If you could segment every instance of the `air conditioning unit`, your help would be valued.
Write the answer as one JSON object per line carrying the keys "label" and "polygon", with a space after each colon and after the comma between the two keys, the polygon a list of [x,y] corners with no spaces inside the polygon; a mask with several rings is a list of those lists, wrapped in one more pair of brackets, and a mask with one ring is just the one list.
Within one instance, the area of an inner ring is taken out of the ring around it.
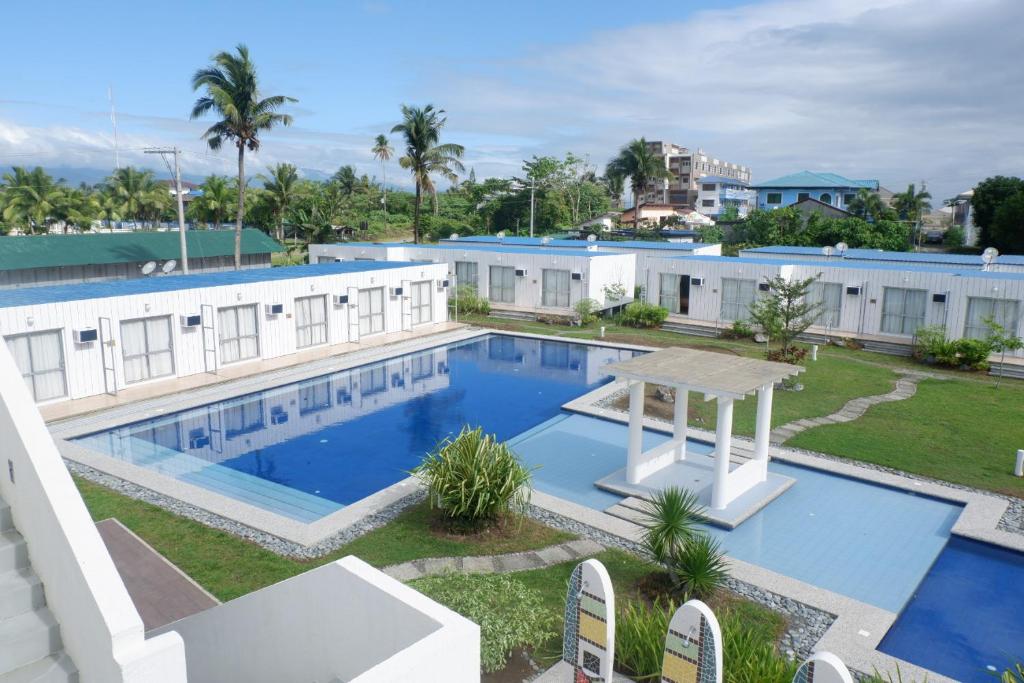
{"label": "air conditioning unit", "polygon": [[578,281],[582,281],[584,275],[580,272],[572,272],[571,275],[571,279],[574,280]]}
{"label": "air conditioning unit", "polygon": [[336,399],[337,397],[336,403],[342,405],[351,404],[352,400],[352,395],[348,390],[342,389],[337,390]]}
{"label": "air conditioning unit", "polygon": [[275,303],[273,304],[266,304],[265,309],[266,315],[271,316],[275,316],[283,313],[283,304],[279,303]]}
{"label": "air conditioning unit", "polygon": [[210,444],[210,437],[206,435],[199,436],[194,436],[189,438],[189,449],[199,449],[208,447]]}
{"label": "air conditioning unit", "polygon": [[335,257],[334,262],[337,263],[343,262],[343,259],[341,258],[336,258]]}
{"label": "air conditioning unit", "polygon": [[389,289],[390,296],[394,297],[398,297],[403,295],[403,287],[393,287]]}
{"label": "air conditioning unit", "polygon": [[516,268],[515,271],[515,276],[518,277],[525,277],[527,274],[527,270],[524,268]]}
{"label": "air conditioning unit", "polygon": [[73,331],[73,336],[75,343],[81,344],[85,344],[97,341],[98,337],[98,331],[94,328],[83,328]]}
{"label": "air conditioning unit", "polygon": [[201,325],[202,320],[201,315],[180,315],[180,323],[182,327],[188,328],[192,328]]}
{"label": "air conditioning unit", "polygon": [[284,424],[288,422],[289,416],[287,412],[282,409],[271,410],[271,424],[277,425]]}
{"label": "air conditioning unit", "polygon": [[690,282],[691,286],[704,286],[704,278],[700,277],[691,277]]}
{"label": "air conditioning unit", "polygon": [[947,293],[937,293],[932,295],[932,299],[933,303],[940,303],[945,304],[947,300]]}
{"label": "air conditioning unit", "polygon": [[349,296],[346,294],[342,295],[333,295],[333,301],[334,305],[339,306],[348,304],[349,300]]}
{"label": "air conditioning unit", "polygon": [[770,284],[766,282],[762,283],[759,283],[758,286],[759,291],[766,292],[770,292],[771,288]]}
{"label": "air conditioning unit", "polygon": [[450,287],[450,280],[446,279],[441,281],[440,282],[440,288],[442,289],[446,289]]}
{"label": "air conditioning unit", "polygon": [[846,295],[857,296],[861,295],[862,291],[861,286],[846,286]]}

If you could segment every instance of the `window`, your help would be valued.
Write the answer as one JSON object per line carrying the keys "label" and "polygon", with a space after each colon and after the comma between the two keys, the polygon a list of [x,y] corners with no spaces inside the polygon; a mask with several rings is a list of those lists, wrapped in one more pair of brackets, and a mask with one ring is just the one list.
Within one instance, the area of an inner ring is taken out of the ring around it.
{"label": "window", "polygon": [[32,393],[35,401],[40,402],[66,396],[66,383],[61,330],[48,331],[11,336],[6,338],[7,345],[28,387]]}
{"label": "window", "polygon": [[660,306],[667,309],[671,313],[680,313],[679,298],[680,287],[679,286],[680,276],[675,274],[665,273],[660,274],[659,303]]}
{"label": "window", "polygon": [[476,262],[456,261],[455,264],[456,286],[471,286],[474,290],[478,290],[478,265]]}
{"label": "window", "polygon": [[120,327],[125,379],[126,383],[137,382],[174,374],[174,365],[170,315],[122,322]]}
{"label": "window", "polygon": [[355,257],[354,261],[374,261],[377,259],[370,257]]}
{"label": "window", "polygon": [[715,205],[715,200],[713,199],[706,199],[702,200],[702,206],[705,207],[714,207]]}
{"label": "window", "polygon": [[329,263],[333,263],[341,259],[337,259],[332,256],[318,256],[317,261],[318,264]]}
{"label": "window", "polygon": [[989,335],[989,329],[984,320],[990,318],[1012,334],[1016,334],[1019,324],[1019,302],[1015,300],[969,297],[968,302],[967,315],[964,332],[964,336],[969,338],[984,339]]}
{"label": "window", "polygon": [[515,299],[515,281],[514,268],[507,266],[490,266],[489,271],[489,298],[492,302],[503,303],[514,303]]}
{"label": "window", "polygon": [[766,204],[773,205],[777,205],[782,203],[782,192],[771,192],[766,194]]}
{"label": "window", "polygon": [[259,431],[265,428],[264,413],[264,403],[262,399],[258,399],[226,407],[222,412],[222,418],[225,438],[230,440],[242,435]]}
{"label": "window", "polygon": [[832,201],[832,195],[829,193],[822,193],[819,198],[821,202],[827,204],[831,205]]}
{"label": "window", "polygon": [[570,358],[570,348],[567,344],[555,342],[541,342],[540,357],[542,367],[557,369],[568,369]]}
{"label": "window", "polygon": [[713,183],[703,183],[702,186],[702,191],[709,192],[713,192],[717,190],[717,185]]}
{"label": "window", "polygon": [[542,305],[554,307],[568,307],[570,298],[570,272],[566,270],[542,269]]}
{"label": "window", "polygon": [[434,376],[434,352],[428,351],[411,357],[410,370],[413,381],[419,381],[428,379]]}
{"label": "window", "polygon": [[218,329],[221,360],[224,364],[257,357],[259,353],[257,318],[257,307],[253,305],[240,306],[218,309]]}
{"label": "window", "polygon": [[797,200],[798,202],[806,200],[810,198],[810,193],[808,192],[799,192],[797,196]]}
{"label": "window", "polygon": [[313,296],[295,299],[295,307],[297,342],[297,348],[303,348],[327,343],[327,301],[324,295]]}
{"label": "window", "polygon": [[360,371],[359,380],[361,395],[364,397],[383,392],[387,390],[387,369],[386,364],[382,363],[375,366]]}
{"label": "window", "polygon": [[303,384],[298,387],[299,413],[302,416],[328,409],[332,406],[331,400],[332,386],[330,379],[316,379]]}
{"label": "window", "polygon": [[881,323],[881,332],[890,334],[903,335],[912,335],[925,324],[925,315],[927,295],[926,290],[885,287],[883,295],[883,303]]}
{"label": "window", "polygon": [[723,278],[722,282],[721,319],[726,321],[745,320],[749,318],[749,307],[756,300],[757,284],[755,280]]}
{"label": "window", "polygon": [[359,331],[360,337],[383,332],[385,328],[384,307],[384,288],[359,289],[358,298],[358,309]]}
{"label": "window", "polygon": [[809,304],[821,304],[815,319],[815,324],[827,327],[835,327],[839,325],[843,292],[843,285],[839,283],[813,282],[809,287],[806,299]]}
{"label": "window", "polygon": [[849,193],[843,195],[842,199],[843,205],[847,206],[855,199],[855,194]]}
{"label": "window", "polygon": [[411,325],[418,325],[432,322],[432,281],[420,281],[411,284]]}

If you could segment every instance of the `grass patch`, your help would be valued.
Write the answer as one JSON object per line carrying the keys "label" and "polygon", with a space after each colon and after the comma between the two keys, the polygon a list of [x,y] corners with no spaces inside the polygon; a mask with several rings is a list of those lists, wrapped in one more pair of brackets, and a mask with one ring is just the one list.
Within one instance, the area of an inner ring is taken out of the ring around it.
{"label": "grass patch", "polygon": [[905,401],[887,403],[872,407],[861,419],[848,423],[814,428],[795,436],[787,445],[861,460],[943,480],[1017,496],[1024,497],[1024,481],[1011,475],[1016,450],[1024,444],[1024,420],[1021,416],[1024,405],[1024,384],[1006,381],[998,389],[990,382],[958,380],[925,380],[919,383],[916,395]]}
{"label": "grass patch", "polygon": [[426,557],[484,555],[537,549],[571,539],[572,535],[543,525],[529,519],[505,529],[491,529],[477,536],[454,536],[432,531],[434,515],[425,503],[413,506],[387,525],[364,535],[329,554],[315,560],[303,561],[283,557],[243,539],[173,514],[160,508],[122,495],[86,480],[76,478],[76,482],[94,520],[115,517],[222,601],[230,600],[347,555],[355,555],[372,565],[379,567]]}

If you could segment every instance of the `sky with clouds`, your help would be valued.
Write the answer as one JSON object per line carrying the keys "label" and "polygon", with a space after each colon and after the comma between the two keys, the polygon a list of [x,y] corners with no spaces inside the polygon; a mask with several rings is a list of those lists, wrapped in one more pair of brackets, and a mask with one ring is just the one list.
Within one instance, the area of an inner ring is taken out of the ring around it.
{"label": "sky with clouds", "polygon": [[[257,174],[275,162],[290,161],[314,176],[347,164],[380,177],[369,150],[374,136],[395,124],[400,103],[433,103],[449,112],[446,139],[466,145],[466,163],[479,177],[513,175],[531,154],[585,154],[598,170],[630,138],[665,139],[752,167],[755,181],[805,169],[831,171],[857,178],[875,178],[894,190],[925,179],[936,199],[946,198],[995,173],[1024,175],[1024,49],[1022,0],[769,0],[765,2],[650,0],[633,10],[619,1],[483,3],[466,0],[278,3],[255,0],[244,5],[180,0],[172,5],[118,0],[97,4],[65,1],[58,3],[21,3],[5,8],[5,34],[0,50],[0,164],[109,169],[114,159],[108,88],[116,101],[121,164],[154,165],[141,149],[151,145],[178,145],[187,152],[182,161],[189,176],[233,172],[232,150],[211,154],[199,138],[206,125],[187,118],[194,99],[189,77],[214,52],[244,41],[257,62],[265,92],[297,96],[294,126],[267,135],[249,170]],[[393,164],[388,180],[404,181]]]}

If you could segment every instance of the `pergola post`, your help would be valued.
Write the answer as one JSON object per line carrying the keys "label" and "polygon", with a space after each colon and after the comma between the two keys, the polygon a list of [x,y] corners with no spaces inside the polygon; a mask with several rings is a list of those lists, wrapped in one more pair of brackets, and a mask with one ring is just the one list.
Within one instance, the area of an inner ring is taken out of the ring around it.
{"label": "pergola post", "polygon": [[767,384],[757,389],[756,427],[754,449],[754,459],[761,466],[761,481],[765,480],[767,476],[767,468],[769,457],[769,444],[771,428],[771,420],[774,384]]}
{"label": "pergola post", "polygon": [[686,449],[688,406],[689,388],[684,386],[676,386],[675,391],[674,414],[674,424],[673,435],[674,439],[679,441],[679,445],[676,448],[675,461],[683,461],[686,457]]}
{"label": "pergola post", "polygon": [[716,444],[711,507],[717,510],[725,509],[729,497],[729,471],[731,451],[731,439],[733,416],[733,398],[718,396],[717,403]]}
{"label": "pergola post", "polygon": [[643,426],[645,395],[645,381],[632,381],[629,386],[629,428],[626,474],[626,479],[629,484],[637,484],[640,478],[638,471],[641,462],[643,438]]}

